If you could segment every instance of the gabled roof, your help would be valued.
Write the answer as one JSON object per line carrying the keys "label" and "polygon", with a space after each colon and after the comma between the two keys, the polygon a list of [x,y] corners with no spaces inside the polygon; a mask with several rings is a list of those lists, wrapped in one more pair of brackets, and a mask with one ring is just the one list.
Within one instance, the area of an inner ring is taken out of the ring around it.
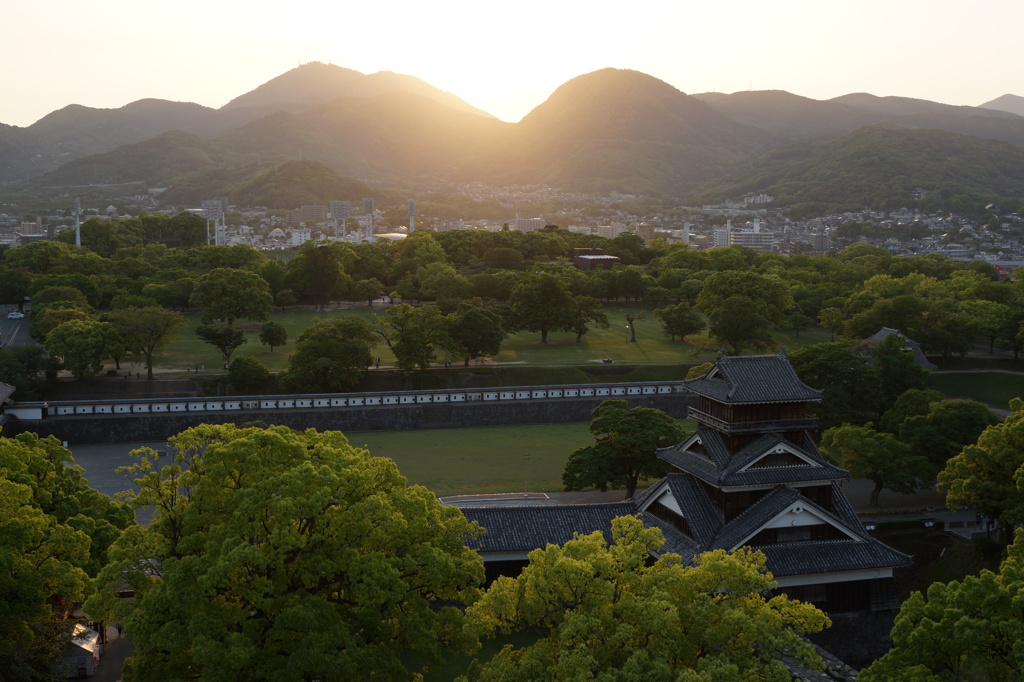
{"label": "gabled roof", "polygon": [[0,406],[15,392],[15,387],[2,382],[0,382]]}
{"label": "gabled roof", "polygon": [[[717,487],[760,485],[774,485],[819,480],[833,480],[849,478],[848,472],[827,462],[814,447],[808,433],[805,439],[809,446],[799,447],[778,434],[767,434],[749,444],[731,456],[717,431],[701,426],[694,435],[676,446],[659,449],[656,456],[679,470],[691,474]],[[810,462],[806,467],[798,465],[744,468],[753,464],[777,447],[781,447]],[[707,457],[688,451],[688,447],[697,440],[701,441]]]}
{"label": "gabled roof", "polygon": [[686,387],[698,394],[722,402],[734,403],[798,402],[822,400],[821,393],[807,386],[800,381],[784,353],[777,355],[731,357],[721,353],[714,367],[702,377],[684,382]]}
{"label": "gabled roof", "polygon": [[471,547],[485,553],[504,552],[526,552],[545,547],[548,543],[561,545],[572,539],[575,533],[587,534],[599,529],[603,532],[607,542],[611,542],[611,520],[618,517],[633,514],[637,511],[631,501],[617,503],[510,507],[466,507],[461,510],[468,520],[477,522],[487,530],[483,536],[474,542],[468,543]]}
{"label": "gabled roof", "polygon": [[721,528],[709,549],[725,549],[730,551],[743,544],[777,517],[797,503],[825,521],[862,539],[864,538],[863,529],[859,522],[851,526],[802,495],[799,490],[786,486],[780,486],[760,499],[742,512]]}
{"label": "gabled roof", "polygon": [[912,558],[887,546],[872,537],[864,541],[842,540],[811,542],[797,542],[753,547],[765,554],[767,567],[776,578],[790,576],[873,569],[891,568],[908,565],[912,562]]}
{"label": "gabled roof", "polygon": [[[677,473],[670,473],[658,483],[652,486],[642,495],[633,499],[637,510],[646,511],[650,504],[668,492],[675,501],[688,525],[695,541],[701,547],[708,547],[724,521],[724,517],[710,499],[701,485],[692,477]],[[676,551],[664,548],[664,551]]]}
{"label": "gabled roof", "polygon": [[912,353],[917,364],[925,369],[932,370],[937,369],[937,366],[930,362],[924,354],[919,343],[907,337],[898,330],[890,328],[882,327],[878,332],[864,340],[863,344],[869,348],[873,348],[890,336],[895,334],[903,340],[903,348]]}

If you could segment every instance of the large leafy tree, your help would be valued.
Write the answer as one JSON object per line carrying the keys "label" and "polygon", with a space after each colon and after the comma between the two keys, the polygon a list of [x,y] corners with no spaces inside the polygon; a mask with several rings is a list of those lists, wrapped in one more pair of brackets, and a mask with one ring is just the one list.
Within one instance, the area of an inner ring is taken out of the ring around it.
{"label": "large leafy tree", "polygon": [[[474,602],[483,573],[482,561],[465,543],[477,533],[457,508],[442,506],[428,489],[407,485],[393,461],[351,446],[341,432],[292,431],[284,427],[238,428],[232,425],[202,425],[172,437],[169,463],[147,447],[134,452],[139,461],[129,469],[139,486],[131,503],[156,509],[151,525],[125,533],[111,549],[111,560],[98,577],[98,593],[85,604],[89,614],[123,621],[135,647],[126,680],[210,679],[293,680],[310,679],[417,679],[418,670],[438,665],[448,652],[468,652],[476,641],[464,629],[460,604]],[[136,591],[133,603],[117,598],[117,590],[125,581]]]}
{"label": "large leafy tree", "polygon": [[108,547],[134,519],[130,507],[116,502],[89,487],[68,451],[53,437],[42,439],[28,432],[12,438],[0,438],[0,621],[0,680],[51,680],[52,664],[58,661],[72,625],[70,607],[91,593],[90,577],[95,576],[106,561]]}
{"label": "large leafy tree", "polygon": [[259,339],[261,343],[270,347],[270,352],[273,352],[273,348],[286,345],[288,335],[287,330],[282,324],[274,321],[267,321],[261,327],[259,334]]}
{"label": "large leafy tree", "polygon": [[710,318],[729,301],[737,297],[752,301],[756,314],[773,324],[780,324],[784,319],[784,311],[791,309],[794,304],[788,287],[784,281],[773,275],[762,275],[751,271],[735,270],[728,270],[712,274],[705,279],[697,300],[697,308]]}
{"label": "large leafy tree", "polygon": [[45,344],[46,350],[53,355],[62,357],[64,367],[80,380],[94,377],[102,372],[105,359],[112,357],[121,357],[124,348],[123,341],[118,331],[112,324],[105,322],[72,320],[56,327],[47,334]]}
{"label": "large leafy tree", "polygon": [[460,304],[459,308],[446,316],[446,324],[447,340],[444,345],[457,357],[461,357],[467,367],[472,358],[497,355],[506,336],[501,316],[487,309],[467,304]]}
{"label": "large leafy tree", "polygon": [[668,467],[656,457],[656,449],[678,443],[686,433],[672,417],[657,409],[645,407],[629,408],[626,400],[606,400],[594,409],[589,429],[596,439],[596,443],[576,450],[570,454],[562,478],[566,491],[579,490],[594,486],[604,492],[610,486],[625,488],[627,499],[633,496],[640,479],[663,475]]}
{"label": "large leafy tree", "polygon": [[877,418],[885,407],[882,402],[880,380],[876,369],[851,344],[844,342],[824,342],[806,346],[789,354],[790,361],[801,381],[824,394],[821,403],[813,407],[818,418],[819,428],[826,429],[846,423],[862,424]]}
{"label": "large leafy tree", "polygon": [[974,444],[985,429],[998,423],[996,415],[984,405],[972,400],[940,400],[930,405],[927,414],[908,417],[899,427],[899,439],[908,445],[914,454],[927,458],[936,474],[945,467],[948,460],[959,453],[967,445]]}
{"label": "large leafy tree", "polygon": [[891,632],[893,648],[861,673],[858,679],[864,682],[949,682],[960,680],[1024,680],[1024,614],[1020,607],[1024,594],[1024,531],[1019,530],[997,574],[985,569],[978,575],[947,583],[936,582],[929,587],[925,595],[915,591],[902,605]]}
{"label": "large leafy tree", "polygon": [[36,346],[18,346],[0,350],[0,381],[15,387],[17,400],[41,399],[46,388],[55,379],[60,367],[60,361],[48,354],[43,348]]}
{"label": "large leafy tree", "polygon": [[264,320],[269,316],[273,302],[267,282],[260,276],[247,270],[221,267],[215,269],[199,278],[191,295],[190,303],[202,308],[201,318],[204,323],[222,321],[230,325],[237,319]]}
{"label": "large leafy tree", "polygon": [[696,334],[702,331],[707,325],[703,317],[686,303],[680,303],[655,310],[654,314],[662,326],[663,331],[673,342],[678,336],[682,342],[686,336]]}
{"label": "large leafy tree", "polygon": [[870,496],[870,506],[877,506],[880,492],[884,488],[903,494],[911,494],[926,481],[930,481],[933,470],[927,457],[915,454],[910,448],[888,433],[875,431],[870,424],[863,426],[847,424],[829,429],[823,432],[820,449],[831,461],[848,470],[856,478],[867,478],[875,484]]}
{"label": "large leafy tree", "polygon": [[1024,446],[1024,400],[1016,398],[1009,403],[1012,411],[1003,423],[991,426],[982,433],[975,444],[967,445],[960,453],[949,460],[945,468],[938,476],[938,489],[947,494],[947,504],[952,507],[966,505],[977,509],[986,515],[1011,526],[1024,523]]}
{"label": "large leafy tree", "polygon": [[573,298],[566,284],[552,273],[538,273],[517,284],[511,291],[510,303],[519,326],[526,330],[541,333],[541,344],[547,343],[548,333],[553,330],[571,327],[573,323]]}
{"label": "large leafy tree", "polygon": [[153,380],[153,356],[165,347],[186,325],[185,319],[180,313],[155,306],[122,308],[105,314],[102,319],[115,327],[120,334],[126,351],[143,357],[146,365],[148,379]]}
{"label": "large leafy tree", "polygon": [[593,324],[596,328],[607,329],[610,325],[607,315],[598,299],[590,296],[579,295],[573,297],[572,320],[570,325],[566,329],[576,333],[576,343],[582,343],[582,337],[589,331],[589,325]]}
{"label": "large leafy tree", "polygon": [[234,326],[223,324],[201,324],[196,329],[196,335],[205,342],[210,344],[221,351],[225,366],[231,362],[231,356],[236,349],[247,342],[244,332]]}
{"label": "large leafy tree", "polygon": [[828,618],[812,605],[789,600],[786,596],[764,597],[776,584],[765,570],[764,555],[745,548],[731,554],[721,550],[701,555],[692,567],[683,567],[679,555],[663,554],[651,565],[650,557],[664,544],[659,529],[645,529],[636,517],[622,517],[612,521],[612,544],[607,544],[601,532],[576,537],[561,547],[553,545],[529,553],[530,563],[518,578],[500,577],[466,615],[483,636],[529,631],[540,638],[522,649],[509,645],[484,664],[474,662],[467,679],[474,682],[552,680],[648,680],[652,682],[736,682],[791,679],[780,659],[784,651],[812,665],[821,664],[816,652],[800,635],[816,632],[830,624]]}
{"label": "large leafy tree", "polygon": [[375,332],[385,342],[396,358],[396,364],[403,372],[410,373],[417,369],[427,369],[435,359],[436,348],[443,342],[445,334],[445,319],[435,306],[414,306],[404,303],[390,307],[379,319],[379,325]]}
{"label": "large leafy tree", "polygon": [[709,334],[717,341],[729,347],[731,354],[738,355],[744,347],[753,347],[759,349],[770,349],[774,344],[771,334],[771,321],[762,315],[763,307],[751,299],[741,296],[733,296],[723,301],[708,313]]}
{"label": "large leafy tree", "polygon": [[371,348],[378,342],[371,325],[361,318],[352,316],[334,320],[314,319],[313,323],[301,334],[295,344],[295,350],[289,359],[289,369],[282,381],[287,390],[298,393],[349,391],[356,386],[366,368],[372,364]]}

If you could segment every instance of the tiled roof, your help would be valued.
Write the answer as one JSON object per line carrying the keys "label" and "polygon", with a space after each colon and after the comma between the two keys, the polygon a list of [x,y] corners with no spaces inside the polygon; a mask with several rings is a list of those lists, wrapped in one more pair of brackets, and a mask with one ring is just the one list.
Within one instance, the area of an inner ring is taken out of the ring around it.
{"label": "tiled roof", "polygon": [[912,557],[897,551],[872,538],[866,540],[846,540],[811,542],[797,542],[753,547],[765,553],[768,570],[776,577],[858,570],[887,568],[907,565],[912,562]]}
{"label": "tiled roof", "polygon": [[[849,478],[849,473],[827,462],[813,445],[806,447],[799,447],[777,434],[766,435],[749,444],[730,457],[718,432],[701,425],[696,435],[700,437],[710,459],[682,449],[687,441],[678,445],[658,450],[657,456],[678,470],[691,474],[715,486],[775,485],[816,480],[832,480]],[[803,454],[807,459],[817,462],[822,466],[797,466],[758,467],[742,471],[738,470],[754,461],[767,451],[779,443],[784,443],[790,448]]]}
{"label": "tiled roof", "polygon": [[0,382],[0,404],[7,400],[15,391],[15,387],[2,382]]}
{"label": "tiled roof", "polygon": [[643,512],[641,518],[645,527],[656,527],[660,529],[665,540],[664,545],[658,550],[658,554],[674,553],[680,555],[684,563],[690,563],[696,555],[701,552],[699,545],[670,524],[649,513]]}
{"label": "tiled roof", "polygon": [[722,354],[717,361],[715,367],[702,377],[685,382],[686,387],[698,394],[721,402],[740,403],[815,401],[821,400],[821,393],[807,386],[800,381],[786,357],[779,355],[729,357]]}
{"label": "tiled roof", "polygon": [[614,518],[635,513],[634,504],[628,501],[618,503],[509,507],[469,507],[461,509],[468,520],[477,522],[487,530],[480,539],[469,545],[482,552],[517,552],[543,548],[549,543],[561,545],[572,539],[575,533],[587,534],[600,529],[605,535],[606,541],[611,542],[611,522]]}
{"label": "tiled roof", "polygon": [[701,547],[708,547],[725,520],[720,510],[711,501],[703,487],[692,477],[681,474],[670,474],[665,478],[671,493],[680,507],[694,537]]}
{"label": "tiled roof", "polygon": [[811,505],[810,501],[800,495],[795,489],[783,486],[779,486],[747,508],[719,530],[714,541],[709,549],[722,549],[731,550],[744,540],[785,510],[789,505],[798,500],[806,500],[806,504]]}

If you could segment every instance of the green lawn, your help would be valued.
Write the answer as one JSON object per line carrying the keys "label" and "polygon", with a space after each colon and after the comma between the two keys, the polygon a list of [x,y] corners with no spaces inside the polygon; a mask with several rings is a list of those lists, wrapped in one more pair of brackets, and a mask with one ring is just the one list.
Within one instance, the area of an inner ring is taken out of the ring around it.
{"label": "green lawn", "polygon": [[[623,315],[628,308],[620,306],[610,306],[605,309],[611,324],[609,329],[593,329],[584,336],[582,343],[575,343],[575,335],[567,332],[551,332],[548,344],[539,344],[539,334],[528,332],[514,334],[507,339],[495,361],[539,367],[600,365],[600,359],[611,359],[616,363],[636,365],[689,365],[712,361],[716,354],[711,351],[700,351],[691,343],[673,342],[662,333],[660,325],[650,314],[647,320],[636,323],[637,342],[631,344]],[[247,343],[234,352],[236,356],[247,355],[258,359],[273,372],[285,370],[296,339],[311,323],[314,318],[336,319],[348,315],[358,315],[371,319],[384,311],[342,307],[318,313],[305,309],[272,313],[270,319],[283,325],[288,331],[288,345],[271,353],[258,340],[259,323],[241,322],[237,325],[246,332]],[[199,323],[199,314],[188,314],[189,326],[155,362],[159,369],[184,372],[205,365],[207,373],[218,370],[222,364],[219,351],[198,339],[194,332]],[[776,342],[791,350],[828,339],[828,332],[815,328],[803,331],[798,338],[789,330],[778,330],[773,333]],[[381,358],[382,366],[392,366],[394,358],[382,343],[372,352]],[[706,335],[690,340],[706,342]]]}
{"label": "green lawn", "polygon": [[1006,409],[1011,399],[1024,396],[1024,374],[1013,374],[1002,372],[995,372],[977,371],[979,372],[932,373],[930,381],[932,386],[951,398],[970,398],[994,407]]}
{"label": "green lawn", "polygon": [[[399,470],[411,483],[424,485],[440,497],[461,494],[532,491],[537,493],[563,490],[561,475],[568,457],[573,450],[594,443],[586,423],[421,430],[392,432],[355,432],[345,434],[352,445],[367,448],[373,455],[391,458],[397,463]],[[684,428],[695,429],[695,423],[682,421]]]}

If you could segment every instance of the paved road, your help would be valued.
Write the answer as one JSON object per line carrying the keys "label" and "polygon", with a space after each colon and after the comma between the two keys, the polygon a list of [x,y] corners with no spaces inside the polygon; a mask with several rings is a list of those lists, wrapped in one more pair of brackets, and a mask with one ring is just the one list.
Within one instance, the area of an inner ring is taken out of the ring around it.
{"label": "paved road", "polygon": [[31,325],[31,320],[27,317],[17,320],[11,320],[6,318],[7,310],[0,310],[0,347],[7,348],[14,346],[28,345],[32,345],[36,343],[29,335],[29,329]]}

